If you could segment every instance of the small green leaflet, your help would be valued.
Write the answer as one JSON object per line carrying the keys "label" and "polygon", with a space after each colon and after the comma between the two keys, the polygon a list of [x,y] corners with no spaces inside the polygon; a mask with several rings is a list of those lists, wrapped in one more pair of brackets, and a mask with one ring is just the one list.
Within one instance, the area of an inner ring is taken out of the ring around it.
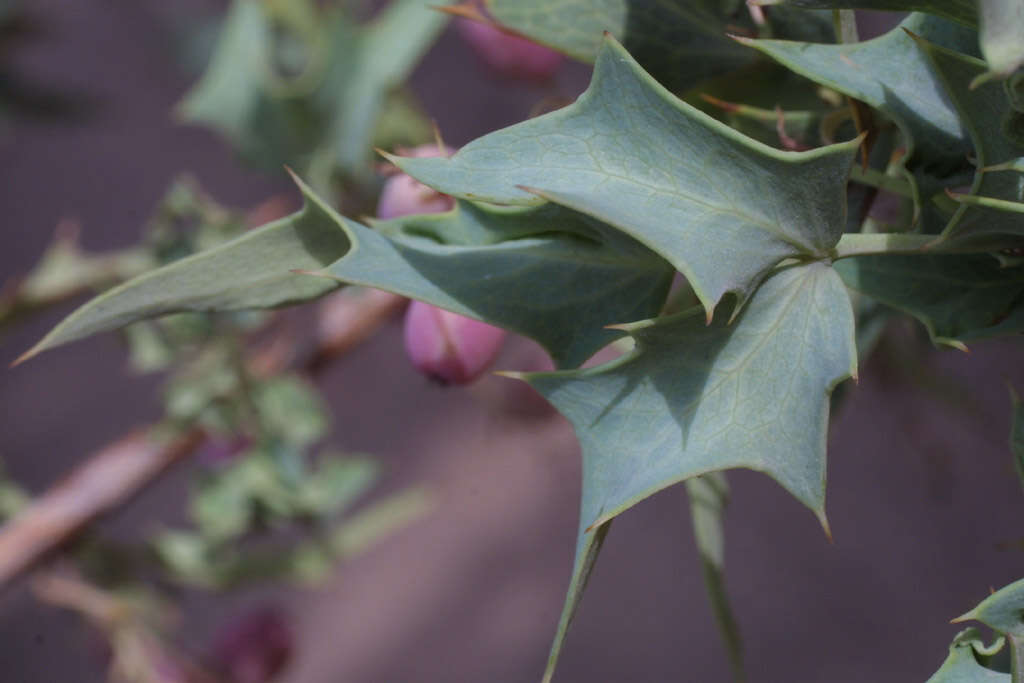
{"label": "small green leaflet", "polygon": [[[943,234],[944,240],[957,242],[986,240],[999,235],[1024,236],[1024,219],[1019,215],[1024,209],[1024,188],[1019,174],[1013,171],[989,170],[989,167],[1011,163],[1024,154],[1024,142],[1016,142],[1007,132],[1006,125],[1024,124],[1024,115],[1013,110],[1001,83],[988,81],[970,90],[971,83],[985,73],[985,64],[980,60],[950,51],[921,40],[922,48],[932,60],[973,141],[977,167],[973,183],[968,195],[953,195],[963,202]],[[1002,202],[1021,204],[1015,211],[1013,206],[1000,206]]]}
{"label": "small green leaflet", "polygon": [[755,56],[753,52],[731,40],[726,34],[754,30],[749,15],[738,0],[671,0],[655,3],[638,0],[487,0],[487,8],[500,24],[582,61],[593,62],[600,50],[605,30],[615,36],[644,68],[670,90],[680,92],[708,77],[750,64]]}
{"label": "small green leaflet", "polygon": [[708,326],[699,309],[624,327],[636,341],[635,350],[614,362],[591,369],[528,375],[524,378],[571,420],[583,449],[583,485],[578,546],[573,580],[549,664],[549,675],[609,520],[639,501],[672,484],[715,471],[740,467],[766,472],[825,522],[825,454],[830,392],[840,381],[856,373],[854,320],[849,297],[837,273],[825,262],[783,268],[765,281],[731,325],[724,310]]}
{"label": "small green leaflet", "polygon": [[924,14],[915,14],[906,18],[897,28],[875,39],[853,44],[821,44],[772,40],[744,41],[801,75],[870,105],[888,115],[896,122],[906,139],[907,153],[904,157],[918,205],[925,218],[925,232],[940,232],[948,220],[947,216],[934,216],[929,197],[946,185],[942,181],[952,175],[961,175],[970,168],[967,163],[970,144],[956,110],[946,94],[931,61],[907,31],[941,45],[964,51],[976,49],[976,33],[970,29]]}
{"label": "small green leaflet", "polygon": [[924,324],[935,342],[965,348],[964,343],[972,340],[1010,334],[1024,330],[1024,267],[1002,268],[996,258],[985,254],[917,255],[891,254],[874,254],[836,261],[835,268],[850,288],[916,317]]}
{"label": "small green leaflet", "polygon": [[667,259],[687,278],[709,315],[725,293],[735,292],[742,303],[775,265],[787,258],[826,259],[843,231],[845,219],[845,183],[858,141],[800,153],[782,152],[751,140],[675,98],[651,78],[613,38],[606,38],[589,88],[572,106],[487,135],[465,146],[450,159],[389,158],[408,173],[439,191],[468,199],[501,204],[536,205],[545,199],[587,214],[620,229]]}
{"label": "small green leaflet", "polygon": [[[547,348],[559,367],[575,367],[623,333],[604,326],[656,316],[665,301],[674,271],[664,260],[629,237],[589,217],[556,205],[513,209],[478,206],[463,201],[452,213],[408,217],[377,223],[379,232],[340,216],[297,179],[306,201],[302,210],[234,240],[133,279],[83,305],[22,357],[21,361],[45,349],[146,318],[181,311],[217,311],[276,306],[311,299],[339,286],[338,280],[386,289],[520,332]],[[291,271],[313,271],[322,278]]]}
{"label": "small green leaflet", "polygon": [[949,654],[942,666],[933,676],[928,679],[927,683],[1012,683],[1009,675],[985,667],[979,663],[977,655],[986,650],[979,631],[974,628],[969,628],[957,635],[949,649]]}
{"label": "small green leaflet", "polygon": [[861,9],[906,12],[922,12],[934,14],[972,27],[977,25],[977,12],[974,0],[754,0],[754,4],[763,6],[784,5],[812,9]]}

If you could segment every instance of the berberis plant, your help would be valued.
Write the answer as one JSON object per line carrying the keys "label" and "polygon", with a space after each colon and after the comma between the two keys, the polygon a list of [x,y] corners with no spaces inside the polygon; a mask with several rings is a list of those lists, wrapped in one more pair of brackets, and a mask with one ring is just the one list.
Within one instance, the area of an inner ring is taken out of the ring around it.
{"label": "berberis plant", "polygon": [[[570,105],[479,138],[447,157],[383,155],[402,172],[456,201],[449,211],[358,222],[335,211],[334,192],[373,193],[371,144],[384,145],[380,126],[410,130],[416,109],[397,89],[445,19],[416,0],[396,0],[369,23],[358,24],[329,4],[235,1],[208,72],[180,109],[186,118],[220,129],[249,159],[271,164],[289,163],[305,202],[300,211],[128,280],[83,305],[23,356],[23,360],[76,339],[165,314],[277,307],[316,298],[347,284],[378,288],[524,335],[541,344],[559,368],[555,372],[518,374],[572,422],[583,450],[583,487],[574,570],[544,680],[551,680],[570,621],[615,516],[661,489],[684,481],[693,502],[698,543],[722,629],[741,678],[738,643],[722,588],[720,512],[726,469],[747,468],[768,474],[828,527],[825,505],[826,442],[831,394],[856,372],[888,318],[902,313],[921,321],[935,343],[963,349],[969,341],[1024,332],[1024,3],[1019,0],[608,0],[491,0],[443,8],[595,65],[589,88]],[[962,617],[994,628],[998,640],[988,646],[974,627],[958,635],[933,682],[1024,680],[1024,586],[1024,579],[1001,589]],[[870,40],[858,40],[855,9],[909,12],[894,29]],[[612,362],[581,370],[584,361],[611,343],[629,350]],[[1016,409],[1016,454],[1023,459],[1020,408]]]}

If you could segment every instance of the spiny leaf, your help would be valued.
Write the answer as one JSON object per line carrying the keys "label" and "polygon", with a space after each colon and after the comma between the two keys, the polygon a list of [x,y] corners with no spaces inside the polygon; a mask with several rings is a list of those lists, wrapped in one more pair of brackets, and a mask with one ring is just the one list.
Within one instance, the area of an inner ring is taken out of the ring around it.
{"label": "spiny leaf", "polygon": [[101,332],[112,330],[143,319],[184,311],[218,311],[273,307],[313,299],[339,287],[337,282],[292,273],[293,269],[319,269],[339,259],[348,251],[350,243],[346,234],[335,225],[317,219],[319,214],[307,207],[300,212],[249,232],[233,240],[144,274],[111,289],[83,305],[60,323],[38,343],[15,362],[21,362],[45,350]]}
{"label": "spiny leaf", "polygon": [[576,367],[603,346],[623,335],[605,325],[655,316],[665,301],[673,272],[665,261],[633,239],[585,215],[551,203],[528,209],[489,207],[462,201],[449,213],[404,217],[374,224],[377,231],[340,217],[304,188],[309,204],[319,204],[323,219],[345,227],[356,245],[349,256],[323,270],[322,274],[345,281],[385,289],[531,336],[548,350],[559,367]]}
{"label": "spiny leaf", "polygon": [[933,676],[928,679],[927,683],[1010,683],[1011,679],[1009,675],[987,668],[978,662],[977,656],[978,648],[984,648],[980,632],[974,628],[970,628],[957,635],[949,649],[949,655],[941,667]]}
{"label": "spiny leaf", "polygon": [[969,26],[977,26],[977,13],[974,0],[754,0],[754,4],[763,6],[784,5],[811,9],[861,9],[906,12],[924,12],[947,18]]}
{"label": "spiny leaf", "polygon": [[619,331],[604,329],[606,325],[654,316],[663,305],[674,272],[664,260],[627,236],[591,218],[552,204],[524,210],[477,206],[462,201],[452,213],[405,217],[378,223],[379,232],[340,216],[296,177],[306,203],[300,211],[214,249],[200,253],[138,277],[83,305],[19,360],[23,360],[47,348],[147,318],[178,311],[214,311],[274,306],[313,298],[339,286],[338,280],[386,289],[523,333],[547,348],[560,368],[577,366],[597,350],[622,335]]}
{"label": "spiny leaf", "polygon": [[729,39],[727,33],[754,31],[748,14],[737,0],[672,0],[654,3],[638,0],[487,0],[488,9],[498,22],[537,41],[583,61],[592,62],[600,51],[603,33],[607,31],[617,38],[643,67],[669,89],[679,92],[710,76],[732,70],[750,63],[755,57],[754,53]]}
{"label": "spiny leaf", "polygon": [[1024,4],[1017,0],[977,0],[979,5],[980,37],[981,50],[989,66],[990,74],[978,78],[1006,77],[1024,64]]}
{"label": "spiny leaf", "polygon": [[[1001,84],[997,82],[987,82],[971,90],[969,85],[985,72],[985,62],[920,40],[922,47],[933,63],[973,142],[977,168],[968,197],[1018,203],[1024,199],[1018,174],[989,168],[1013,162],[1024,154],[1024,140],[1015,140],[1013,126],[1024,125],[1024,115],[1012,109]],[[986,202],[968,199],[954,215],[944,233],[944,239],[957,242],[986,240],[998,235],[1024,235],[1024,222],[1018,212],[992,201]]]}
{"label": "spiny leaf", "polygon": [[915,316],[925,325],[934,341],[963,348],[966,341],[1016,333],[1024,330],[1024,267],[1001,268],[998,261],[989,255],[922,255],[876,254],[838,261],[834,267],[849,287],[893,307]]}
{"label": "spiny leaf", "polygon": [[538,204],[544,199],[583,212],[622,230],[663,256],[686,276],[709,315],[725,292],[737,292],[742,303],[776,264],[787,258],[825,258],[838,240],[845,222],[845,182],[858,141],[801,153],[780,152],[745,137],[675,98],[649,77],[617,42],[608,37],[597,61],[591,86],[574,105],[477,139],[448,159],[391,158],[406,172],[447,194],[501,204]]}
{"label": "spiny leaf", "polygon": [[849,298],[838,275],[825,263],[814,263],[782,269],[764,282],[731,326],[723,310],[709,326],[698,309],[663,319],[625,326],[636,341],[635,350],[617,361],[591,369],[529,375],[525,378],[571,421],[583,448],[583,482],[579,537],[573,582],[549,664],[550,674],[597,547],[604,525],[635,503],[670,485],[706,473],[742,466],[769,474],[824,521],[825,449],[830,392],[838,383],[855,372],[854,322]]}
{"label": "spiny leaf", "polygon": [[1024,611],[1024,578],[997,591],[978,604],[975,608],[954,620],[954,622],[973,620],[979,621],[1005,636],[1010,646],[1012,669],[1012,680],[1017,683],[1024,673],[1024,620],[1020,617]]}
{"label": "spiny leaf", "polygon": [[715,618],[732,666],[734,681],[745,681],[741,636],[730,606],[724,583],[724,533],[722,520],[729,495],[728,485],[724,472],[712,472],[705,475],[686,480],[685,484],[690,502],[695,539],[701,561],[702,573]]}
{"label": "spiny leaf", "polygon": [[800,74],[872,106],[892,118],[902,131],[907,147],[904,162],[908,170],[907,180],[913,184],[917,204],[925,220],[927,232],[939,232],[946,224],[948,217],[934,214],[928,197],[945,187],[944,181],[952,175],[956,178],[969,168],[966,161],[971,146],[955,109],[945,93],[932,62],[906,31],[922,36],[935,43],[963,51],[976,49],[976,33],[970,29],[924,14],[915,14],[908,17],[895,29],[875,39],[855,44],[834,45],[771,40],[744,41]]}

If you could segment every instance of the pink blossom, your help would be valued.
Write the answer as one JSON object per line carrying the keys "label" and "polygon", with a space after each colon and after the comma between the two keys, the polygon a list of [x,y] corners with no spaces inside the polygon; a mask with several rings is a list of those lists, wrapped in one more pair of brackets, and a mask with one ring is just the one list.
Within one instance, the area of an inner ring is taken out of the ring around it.
{"label": "pink blossom", "polygon": [[562,54],[526,39],[503,31],[490,24],[467,19],[458,19],[457,26],[460,36],[471,46],[479,57],[490,67],[503,76],[531,80],[546,80],[551,78],[562,64],[564,58]]}
{"label": "pink blossom", "polygon": [[406,311],[404,337],[407,354],[415,367],[429,377],[443,384],[467,384],[478,378],[494,360],[501,348],[506,332],[494,326],[414,300]]}

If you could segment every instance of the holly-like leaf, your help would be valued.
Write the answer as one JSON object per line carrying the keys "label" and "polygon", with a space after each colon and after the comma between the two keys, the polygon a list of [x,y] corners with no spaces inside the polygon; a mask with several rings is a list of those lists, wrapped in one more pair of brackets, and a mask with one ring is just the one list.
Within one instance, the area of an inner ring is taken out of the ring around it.
{"label": "holly-like leaf", "polygon": [[[974,30],[925,14],[913,14],[891,31],[872,40],[851,44],[819,44],[790,41],[766,40],[744,41],[807,78],[868,104],[889,116],[899,127],[906,141],[907,151],[904,159],[919,209],[923,210],[927,232],[938,232],[946,226],[947,216],[933,215],[929,197],[947,185],[953,185],[966,170],[970,143],[956,110],[946,94],[933,63],[907,31],[940,45],[963,51],[975,50],[977,38]],[[952,175],[956,180],[945,183]]]}
{"label": "holly-like leaf", "polygon": [[613,38],[606,38],[589,88],[574,105],[487,135],[465,146],[451,158],[392,158],[405,172],[449,195],[502,204],[537,204],[546,199],[587,214],[622,230],[663,256],[686,276],[709,315],[725,292],[735,292],[743,302],[773,267],[786,258],[824,259],[837,242],[845,222],[845,183],[857,141],[801,153],[785,153],[755,142],[675,98],[651,78]]}
{"label": "holly-like leaf", "polygon": [[111,289],[83,305],[65,319],[16,362],[21,362],[45,350],[101,332],[116,329],[140,320],[183,311],[218,311],[273,307],[316,298],[338,287],[337,282],[292,273],[292,269],[317,270],[341,258],[349,248],[348,238],[337,225],[317,219],[318,213],[304,210],[287,218],[276,221],[223,244],[146,273]]}
{"label": "holly-like leaf", "polygon": [[297,179],[306,201],[301,211],[219,246],[138,277],[81,306],[19,360],[60,344],[151,317],[184,310],[217,311],[274,306],[311,299],[340,286],[338,280],[385,289],[514,330],[535,339],[551,353],[558,367],[576,367],[600,348],[623,335],[619,331],[604,329],[606,325],[655,316],[665,301],[674,271],[664,260],[626,235],[585,215],[552,204],[523,210],[478,206],[462,201],[452,213],[405,217],[377,223],[379,232],[340,216]]}
{"label": "holly-like leaf", "polygon": [[970,628],[957,635],[949,649],[949,655],[941,667],[933,676],[928,679],[927,683],[1011,683],[1011,678],[1008,674],[999,672],[988,668],[979,663],[977,655],[985,649],[980,632],[976,629]]}
{"label": "holly-like leaf", "polygon": [[603,33],[607,31],[618,39],[643,67],[669,89],[680,92],[708,77],[736,69],[750,63],[756,57],[753,52],[731,40],[727,33],[753,32],[754,27],[746,10],[738,0],[671,0],[655,3],[636,0],[487,0],[487,8],[500,24],[582,61],[593,62],[600,51]]}
{"label": "holly-like leaf", "polygon": [[1013,171],[991,170],[992,166],[1010,165],[1024,154],[1024,140],[1017,131],[1024,128],[1024,114],[1013,110],[1000,82],[985,82],[971,89],[971,84],[986,73],[986,63],[972,57],[950,51],[921,40],[922,49],[931,59],[973,142],[977,168],[970,191],[965,195],[953,195],[964,201],[944,232],[944,239],[957,242],[990,240],[999,235],[1024,236],[1024,222],[1020,215],[1021,208],[1003,207],[1000,202],[1018,204],[1024,201],[1024,193],[1019,174]]}
{"label": "holly-like leaf", "polygon": [[674,483],[711,472],[744,466],[770,475],[824,521],[825,449],[830,392],[839,382],[855,373],[854,322],[849,297],[838,275],[825,263],[813,263],[782,269],[764,282],[731,326],[724,310],[708,326],[699,308],[668,318],[625,326],[637,345],[631,353],[609,364],[590,369],[529,375],[525,378],[571,421],[583,448],[583,482],[579,537],[573,581],[549,664],[549,674],[608,522],[635,503]]}
{"label": "holly-like leaf", "polygon": [[[288,9],[286,16],[275,16],[269,3],[235,0],[229,11],[214,55],[203,78],[186,96],[178,109],[185,120],[207,125],[221,132],[244,156],[257,163],[275,168],[285,162],[304,168],[325,163],[316,156],[327,154],[326,161],[350,173],[366,173],[369,166],[373,135],[387,95],[398,88],[445,25],[446,17],[419,0],[394,0],[371,22],[361,26],[336,8],[318,10],[306,1],[279,7]],[[280,64],[293,52],[280,45],[279,24],[298,34],[306,53],[298,65]]]}
{"label": "holly-like leaf", "polygon": [[1024,621],[1020,618],[1024,609],[1024,578],[997,591],[978,604],[975,608],[954,620],[955,623],[972,620],[979,621],[1005,636],[1010,647],[1012,669],[1011,673],[1013,682],[1019,681],[1024,673]]}
{"label": "holly-like leaf", "polygon": [[702,573],[714,615],[732,667],[734,680],[741,681],[746,679],[743,662],[742,643],[738,627],[730,606],[724,583],[724,540],[723,517],[725,508],[728,504],[729,490],[725,475],[721,472],[714,472],[687,480],[685,483],[690,502],[695,539],[701,563]]}
{"label": "holly-like leaf", "polygon": [[[402,217],[391,221],[375,222],[376,231],[341,217],[321,203],[322,218],[344,226],[355,245],[350,255],[320,272],[343,281],[385,289],[524,334],[544,346],[559,367],[576,367],[599,349],[622,335],[604,326],[655,316],[665,301],[673,272],[665,261],[630,237],[585,215],[551,203],[528,209],[485,206],[462,201],[449,213]],[[307,203],[318,204],[319,200],[307,190]]]}
{"label": "holly-like leaf", "polygon": [[980,38],[981,50],[988,64],[991,77],[1006,77],[1024,64],[1024,4],[1017,0],[977,0],[980,23]]}
{"label": "holly-like leaf", "polygon": [[974,0],[754,0],[754,4],[764,6],[783,5],[811,9],[860,9],[905,12],[921,12],[934,14],[970,26],[976,26],[978,18]]}
{"label": "holly-like leaf", "polygon": [[922,255],[877,254],[839,260],[834,267],[849,287],[917,318],[925,325],[933,341],[963,348],[966,341],[1024,332],[1024,267],[1002,268],[996,259],[986,254]]}

